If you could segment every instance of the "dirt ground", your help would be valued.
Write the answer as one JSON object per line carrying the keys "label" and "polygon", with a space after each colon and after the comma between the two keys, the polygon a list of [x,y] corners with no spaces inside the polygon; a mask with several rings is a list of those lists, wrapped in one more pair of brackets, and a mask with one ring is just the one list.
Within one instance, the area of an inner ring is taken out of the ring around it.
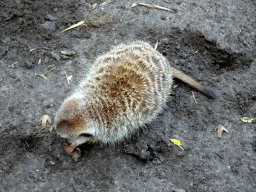
{"label": "dirt ground", "polygon": [[[129,192],[160,191],[173,192],[208,191],[256,192],[256,120],[249,123],[242,122],[241,117],[256,118],[256,112],[256,5],[255,1],[233,0],[226,1],[218,0],[159,0],[155,1],[145,0],[140,2],[170,8],[170,12],[138,5],[132,8],[132,4],[139,1],[112,0],[104,5],[104,1],[68,0],[0,0],[0,143],[0,191],[52,191]],[[177,87],[173,89],[165,109],[153,122],[141,128],[129,138],[115,145],[105,146],[98,144],[86,144],[81,146],[81,156],[76,159],[64,151],[65,140],[59,137],[54,130],[54,117],[63,100],[74,91],[81,78],[85,76],[96,57],[106,52],[114,45],[121,43],[128,43],[135,40],[143,40],[154,46],[158,42],[158,50],[170,61],[171,65],[189,75],[206,87],[215,92],[217,99],[210,99],[175,78]],[[39,121],[43,114],[50,115],[53,124],[47,124],[47,128],[43,128]],[[65,28],[84,20],[86,25],[61,33]],[[219,139],[215,128],[220,124],[228,130]],[[170,138],[181,140],[184,151],[170,142]],[[87,5],[97,3],[93,10]],[[66,78],[72,76],[69,84]]]}

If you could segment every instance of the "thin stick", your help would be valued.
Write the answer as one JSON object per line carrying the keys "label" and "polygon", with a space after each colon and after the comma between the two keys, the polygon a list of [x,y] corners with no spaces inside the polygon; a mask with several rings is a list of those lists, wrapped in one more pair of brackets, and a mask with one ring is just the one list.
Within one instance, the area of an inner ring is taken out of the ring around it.
{"label": "thin stick", "polygon": [[84,21],[81,21],[77,23],[62,31],[60,32],[64,32],[71,29],[75,28],[84,24]]}
{"label": "thin stick", "polygon": [[132,6],[132,8],[138,5],[145,6],[145,7],[154,8],[167,11],[171,12],[171,10],[167,8],[156,5],[152,5],[143,3],[133,3]]}
{"label": "thin stick", "polygon": [[158,45],[158,40],[155,46],[155,51],[157,49]]}
{"label": "thin stick", "polygon": [[197,102],[193,91],[192,90],[192,94],[196,104],[197,104]]}
{"label": "thin stick", "polygon": [[29,145],[25,139],[25,142],[29,148]]}

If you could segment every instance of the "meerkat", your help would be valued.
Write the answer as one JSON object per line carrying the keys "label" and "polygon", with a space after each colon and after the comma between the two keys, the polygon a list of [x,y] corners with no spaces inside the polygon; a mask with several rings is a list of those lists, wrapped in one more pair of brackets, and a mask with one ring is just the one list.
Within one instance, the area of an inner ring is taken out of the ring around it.
{"label": "meerkat", "polygon": [[55,119],[56,131],[60,136],[69,140],[74,147],[89,141],[98,141],[105,144],[119,142],[133,133],[140,127],[153,120],[161,111],[165,106],[170,93],[173,82],[173,77],[180,79],[206,95],[213,98],[216,97],[214,93],[206,89],[189,77],[183,73],[170,66],[166,58],[160,53],[147,43],[141,41],[137,41],[127,45],[122,44],[114,47],[107,53],[97,58],[87,76],[82,80],[74,93],[66,99],[58,111]]}

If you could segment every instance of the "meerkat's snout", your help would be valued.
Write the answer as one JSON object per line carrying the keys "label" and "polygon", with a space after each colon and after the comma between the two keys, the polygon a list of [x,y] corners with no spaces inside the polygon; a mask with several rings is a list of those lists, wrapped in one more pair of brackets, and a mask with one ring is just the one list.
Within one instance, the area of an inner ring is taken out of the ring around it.
{"label": "meerkat's snout", "polygon": [[78,104],[83,102],[81,98],[77,98],[71,97],[66,100],[63,104],[59,110],[55,120],[57,134],[58,134],[62,137],[68,139],[71,143],[72,144],[77,146],[89,141],[89,140],[94,138],[96,132],[95,129],[88,119],[87,121],[86,115],[84,112],[80,112],[80,108]]}

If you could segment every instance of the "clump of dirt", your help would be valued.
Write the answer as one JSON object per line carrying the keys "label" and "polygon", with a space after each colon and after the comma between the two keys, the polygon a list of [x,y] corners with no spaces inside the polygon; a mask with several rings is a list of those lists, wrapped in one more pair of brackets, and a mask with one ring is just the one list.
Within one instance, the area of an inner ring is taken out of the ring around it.
{"label": "clump of dirt", "polygon": [[85,20],[84,18],[84,23],[82,27],[82,30],[86,31],[93,27],[96,28],[105,27],[103,26],[109,25],[115,21],[113,14],[99,13],[95,14],[90,14],[86,15]]}

